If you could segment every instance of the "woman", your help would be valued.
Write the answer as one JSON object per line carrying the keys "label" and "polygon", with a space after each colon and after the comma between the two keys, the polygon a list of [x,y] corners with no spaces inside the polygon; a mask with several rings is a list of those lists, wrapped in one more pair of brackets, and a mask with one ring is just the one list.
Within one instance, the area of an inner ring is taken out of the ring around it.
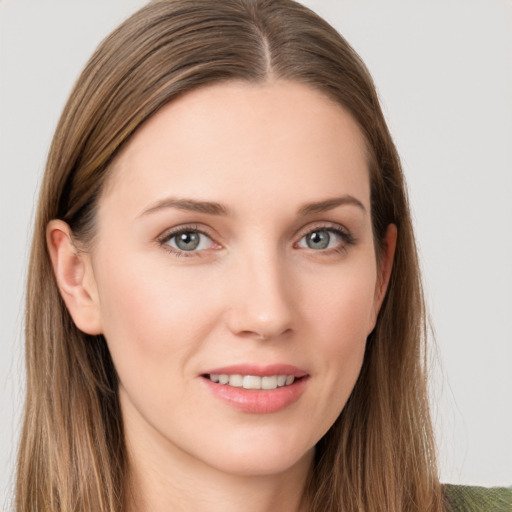
{"label": "woman", "polygon": [[366,69],[345,41],[328,25],[305,8],[291,2],[209,1],[157,1],[133,16],[100,46],[78,81],[57,128],[40,197],[28,284],[27,333],[28,392],[19,460],[17,510],[222,510],[445,510],[445,497],[437,478],[422,359],[424,327],[423,306],[416,253],[399,161]]}

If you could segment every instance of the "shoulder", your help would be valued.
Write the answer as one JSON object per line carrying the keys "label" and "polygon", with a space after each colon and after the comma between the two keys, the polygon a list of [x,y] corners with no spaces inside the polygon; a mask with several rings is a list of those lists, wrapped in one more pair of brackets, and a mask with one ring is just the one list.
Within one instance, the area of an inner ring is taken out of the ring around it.
{"label": "shoulder", "polygon": [[443,491],[447,505],[447,512],[512,512],[512,488],[490,488],[458,485],[444,484]]}

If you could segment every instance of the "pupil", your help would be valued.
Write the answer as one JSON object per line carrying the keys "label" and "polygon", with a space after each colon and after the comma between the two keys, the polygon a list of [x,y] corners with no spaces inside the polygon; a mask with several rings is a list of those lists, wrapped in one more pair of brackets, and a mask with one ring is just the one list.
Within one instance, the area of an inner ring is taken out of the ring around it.
{"label": "pupil", "polygon": [[186,233],[182,233],[177,236],[176,240],[176,244],[178,248],[182,250],[189,251],[195,249],[199,244],[199,233],[187,232]]}
{"label": "pupil", "polygon": [[329,244],[330,238],[329,234],[325,231],[317,231],[312,233],[308,237],[307,241],[309,247],[315,249],[323,249],[327,248]]}

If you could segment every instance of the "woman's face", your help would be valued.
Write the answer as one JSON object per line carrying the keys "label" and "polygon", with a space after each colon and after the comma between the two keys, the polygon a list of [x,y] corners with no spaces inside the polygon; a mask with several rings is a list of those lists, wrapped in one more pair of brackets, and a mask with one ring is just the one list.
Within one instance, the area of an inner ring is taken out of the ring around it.
{"label": "woman's face", "polygon": [[98,204],[98,232],[89,261],[94,278],[91,295],[119,377],[121,406],[129,445],[155,457],[166,455],[207,465],[225,472],[251,475],[281,472],[310,457],[315,444],[333,424],[350,395],[361,368],[367,335],[373,329],[385,286],[381,280],[372,237],[369,176],[363,139],[356,123],[346,111],[316,91],[299,84],[277,81],[259,86],[235,82],[206,87],[190,93],[164,107],[140,129],[115,161],[110,179]]}

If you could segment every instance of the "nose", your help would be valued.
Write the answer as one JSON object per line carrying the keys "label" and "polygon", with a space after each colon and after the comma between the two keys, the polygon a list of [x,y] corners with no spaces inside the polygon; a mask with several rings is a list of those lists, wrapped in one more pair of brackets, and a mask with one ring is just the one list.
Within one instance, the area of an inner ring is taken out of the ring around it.
{"label": "nose", "polygon": [[239,260],[236,266],[236,270],[230,277],[231,281],[228,285],[232,292],[231,297],[231,306],[227,314],[227,323],[229,328],[235,335],[249,338],[271,340],[290,333],[293,327],[294,308],[292,303],[293,291],[293,283],[287,276],[285,265],[279,258],[279,254],[253,254],[251,258]]}

